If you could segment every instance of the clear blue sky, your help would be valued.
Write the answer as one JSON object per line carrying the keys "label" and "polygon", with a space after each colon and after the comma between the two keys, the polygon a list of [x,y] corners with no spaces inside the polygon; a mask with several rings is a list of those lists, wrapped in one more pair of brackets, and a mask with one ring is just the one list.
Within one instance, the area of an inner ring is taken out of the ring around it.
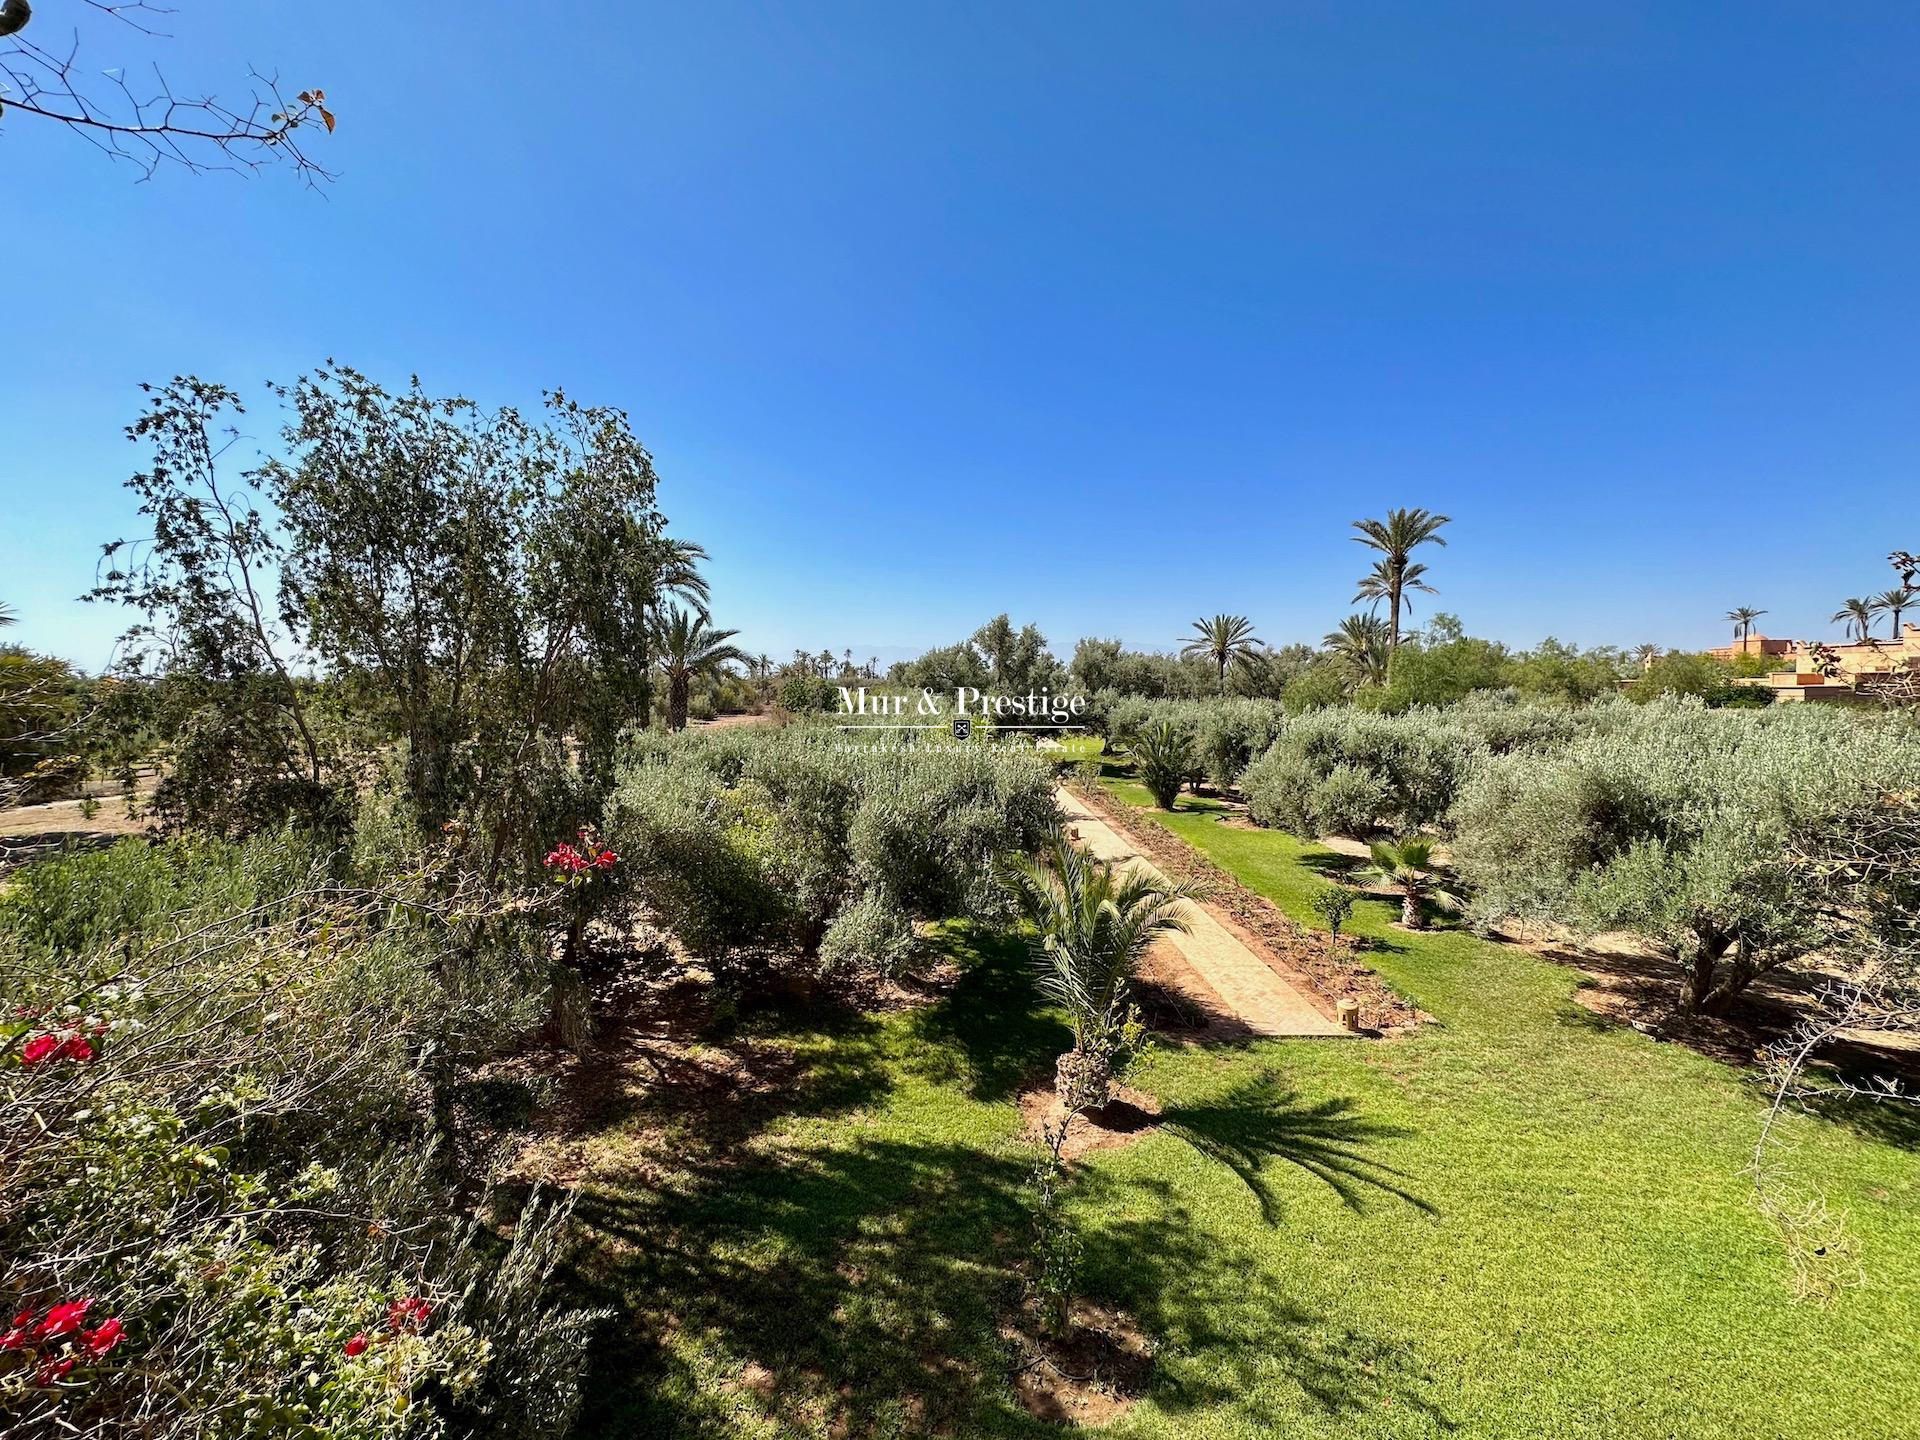
{"label": "clear blue sky", "polygon": [[[1085,632],[1168,646],[1198,613],[1246,612],[1269,641],[1317,638],[1343,615],[1364,560],[1346,522],[1402,503],[1457,517],[1432,576],[1471,631],[1513,641],[1717,643],[1729,606],[1761,606],[1770,634],[1819,634],[1843,597],[1892,585],[1886,550],[1920,547],[1913,479],[1920,461],[1920,9],[1900,4],[993,4],[328,3],[182,0],[159,47],[86,21],[87,58],[102,68],[159,50],[178,89],[230,89],[249,61],[329,91],[341,129],[321,151],[342,177],[320,198],[283,176],[135,179],[28,118],[0,119],[0,195],[8,259],[0,365],[0,595],[23,612],[14,638],[98,666],[121,619],[77,604],[100,541],[128,531],[135,382],[191,370],[250,390],[328,357],[493,402],[532,401],[544,385],[627,407],[657,459],[673,529],[710,546],[717,616],[755,650],[848,649],[889,658],[961,636],[996,611],[1038,621],[1062,653]],[[77,0],[37,0],[35,27],[71,26]]]}

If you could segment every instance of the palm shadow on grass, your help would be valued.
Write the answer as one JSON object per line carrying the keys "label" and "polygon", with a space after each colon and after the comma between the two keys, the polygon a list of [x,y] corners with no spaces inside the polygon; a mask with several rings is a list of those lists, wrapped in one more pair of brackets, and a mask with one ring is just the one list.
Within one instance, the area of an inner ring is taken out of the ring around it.
{"label": "palm shadow on grass", "polygon": [[1268,1166],[1276,1160],[1295,1165],[1325,1183],[1351,1209],[1364,1211],[1370,1192],[1393,1196],[1431,1216],[1438,1210],[1406,1188],[1404,1174],[1368,1153],[1367,1146],[1409,1135],[1407,1130],[1370,1121],[1356,1113],[1352,1101],[1341,1097],[1308,1103],[1270,1074],[1261,1074],[1238,1084],[1218,1101],[1170,1107],[1162,1115],[1162,1127],[1231,1170],[1255,1196],[1266,1224],[1279,1224],[1281,1209],[1267,1177]]}

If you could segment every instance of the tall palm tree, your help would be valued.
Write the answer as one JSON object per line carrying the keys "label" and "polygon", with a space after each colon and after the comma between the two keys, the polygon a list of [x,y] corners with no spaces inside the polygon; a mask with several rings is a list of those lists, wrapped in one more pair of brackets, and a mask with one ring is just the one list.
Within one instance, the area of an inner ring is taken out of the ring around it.
{"label": "tall palm tree", "polygon": [[1377,685],[1385,683],[1389,671],[1391,651],[1388,623],[1375,616],[1355,614],[1344,619],[1338,628],[1324,637],[1323,648],[1342,665],[1356,685]]}
{"label": "tall palm tree", "polygon": [[1219,614],[1210,619],[1202,618],[1192,622],[1193,635],[1180,652],[1182,658],[1199,656],[1207,658],[1217,665],[1220,691],[1225,694],[1225,675],[1229,663],[1248,663],[1256,653],[1262,642],[1252,634],[1253,628],[1247,617]]}
{"label": "tall palm tree", "polygon": [[[1421,544],[1433,543],[1444,547],[1447,541],[1437,533],[1451,518],[1420,508],[1391,508],[1384,520],[1368,519],[1352,521],[1352,528],[1361,532],[1352,539],[1382,553],[1383,560],[1375,566],[1375,572],[1361,581],[1362,591],[1377,574],[1389,605],[1389,626],[1387,648],[1389,666],[1398,646],[1411,554]],[[1417,587],[1436,594],[1430,587],[1420,583]]]}
{"label": "tall palm tree", "polygon": [[15,624],[17,617],[13,609],[4,602],[0,602],[0,629]]}
{"label": "tall palm tree", "polygon": [[[1375,563],[1371,571],[1358,582],[1357,591],[1351,603],[1369,601],[1369,613],[1376,613],[1381,602],[1392,599],[1394,573],[1389,561],[1383,558]],[[1427,569],[1424,563],[1415,562],[1407,565],[1400,575],[1402,611],[1410,616],[1414,607],[1407,593],[1415,589],[1432,595],[1439,592],[1434,588],[1421,580]]]}
{"label": "tall palm tree", "polygon": [[668,680],[668,728],[676,732],[686,727],[691,679],[718,674],[727,663],[748,661],[748,655],[728,642],[738,631],[711,629],[706,615],[693,615],[675,604],[655,621],[653,647],[658,665]]}
{"label": "tall palm tree", "polygon": [[703,546],[695,542],[664,537],[661,543],[661,556],[655,582],[657,600],[672,596],[686,601],[699,616],[707,617],[710,592],[708,583],[700,573],[699,565],[710,557]]}
{"label": "tall palm tree", "polygon": [[1830,618],[1832,622],[1842,624],[1863,643],[1871,637],[1872,625],[1879,612],[1880,606],[1873,600],[1854,597],[1847,599],[1840,610],[1835,612]]}
{"label": "tall palm tree", "polygon": [[1035,933],[1030,944],[1042,992],[1067,1011],[1074,1038],[1073,1048],[1060,1057],[1056,1067],[1056,1092],[1067,1113],[1104,1107],[1110,1095],[1112,1062],[1125,1021],[1126,987],[1148,949],[1161,935],[1188,929],[1184,905],[1199,893],[1193,882],[1171,882],[1140,866],[1121,872],[1075,848],[1057,829],[1043,846],[1041,862],[1023,855],[1003,868],[1001,878]]}
{"label": "tall palm tree", "polygon": [[1644,643],[1637,647],[1635,654],[1641,665],[1643,672],[1649,670],[1654,662],[1659,659],[1663,652],[1659,645],[1651,643]]}
{"label": "tall palm tree", "polygon": [[1769,612],[1749,607],[1740,607],[1726,613],[1724,618],[1734,624],[1734,640],[1737,644],[1752,634],[1752,621]]}
{"label": "tall palm tree", "polygon": [[1879,596],[1870,597],[1870,601],[1880,613],[1891,615],[1892,637],[1895,641],[1900,640],[1902,613],[1920,601],[1920,591],[1904,586],[1883,591]]}

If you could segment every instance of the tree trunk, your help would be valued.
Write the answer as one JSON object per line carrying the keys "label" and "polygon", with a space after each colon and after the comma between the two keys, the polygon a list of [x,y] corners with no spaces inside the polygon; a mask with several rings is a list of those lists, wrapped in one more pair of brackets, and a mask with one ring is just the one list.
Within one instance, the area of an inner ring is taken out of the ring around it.
{"label": "tree trunk", "polygon": [[1710,949],[1702,948],[1684,970],[1680,993],[1680,1009],[1686,1013],[1697,1014],[1707,1009],[1709,1000],[1713,993],[1713,984],[1717,968],[1717,954]]}
{"label": "tree trunk", "polygon": [[668,727],[670,731],[680,731],[686,727],[689,701],[690,678],[686,676],[676,676],[670,679],[668,717]]}
{"label": "tree trunk", "polygon": [[1402,915],[1402,927],[1412,930],[1420,930],[1426,928],[1418,892],[1410,887],[1403,890]]}

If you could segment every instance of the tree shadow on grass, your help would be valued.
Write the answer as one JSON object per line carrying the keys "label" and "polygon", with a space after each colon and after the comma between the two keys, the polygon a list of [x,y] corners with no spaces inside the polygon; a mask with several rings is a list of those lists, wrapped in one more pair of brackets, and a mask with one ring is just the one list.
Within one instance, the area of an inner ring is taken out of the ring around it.
{"label": "tree shadow on grass", "polygon": [[971,1099],[993,1102],[1009,1099],[1038,1071],[1073,1043],[1069,1028],[1045,1009],[1033,981],[1027,946],[1019,935],[976,929],[965,935],[952,934],[947,949],[968,968],[944,1002],[916,1013],[910,1021],[917,1046],[907,1062],[916,1075],[931,1082],[961,1086]]}
{"label": "tree shadow on grass", "polygon": [[1139,1197],[1122,1220],[1088,1237],[1087,1269],[1090,1279],[1143,1319],[1162,1347],[1153,1397],[1180,1428],[1182,1416],[1229,1407],[1241,1421],[1273,1435],[1294,1433],[1317,1417],[1346,1420],[1386,1411],[1421,1417],[1413,1432],[1455,1429],[1433,1397],[1441,1377],[1423,1361],[1414,1346],[1395,1337],[1367,1333],[1305,1306],[1286,1292],[1286,1268],[1199,1224],[1170,1183],[1156,1180],[1132,1183]]}
{"label": "tree shadow on grass", "polygon": [[594,1353],[581,1434],[731,1436],[745,1413],[757,1411],[791,1434],[1041,1434],[1051,1432],[1021,1410],[1008,1385],[999,1322],[1018,1300],[1019,1280],[1008,1262],[1025,1251],[1024,1166],[1018,1160],[955,1144],[859,1138],[830,1150],[694,1163],[660,1183],[642,1175],[610,1176],[579,1195],[575,1215],[599,1240],[602,1260],[587,1283],[595,1300],[621,1313]]}
{"label": "tree shadow on grass", "polygon": [[1238,1084],[1217,1102],[1171,1107],[1162,1114],[1162,1127],[1229,1168],[1252,1191],[1267,1225],[1278,1224],[1281,1210],[1266,1175],[1270,1162],[1283,1161],[1297,1166],[1324,1182],[1350,1209],[1364,1210],[1370,1191],[1393,1196],[1432,1216],[1439,1212],[1404,1186],[1404,1174],[1367,1153],[1367,1145],[1407,1136],[1405,1129],[1369,1121],[1355,1113],[1352,1100],[1339,1098],[1308,1103],[1270,1074],[1262,1074]]}

